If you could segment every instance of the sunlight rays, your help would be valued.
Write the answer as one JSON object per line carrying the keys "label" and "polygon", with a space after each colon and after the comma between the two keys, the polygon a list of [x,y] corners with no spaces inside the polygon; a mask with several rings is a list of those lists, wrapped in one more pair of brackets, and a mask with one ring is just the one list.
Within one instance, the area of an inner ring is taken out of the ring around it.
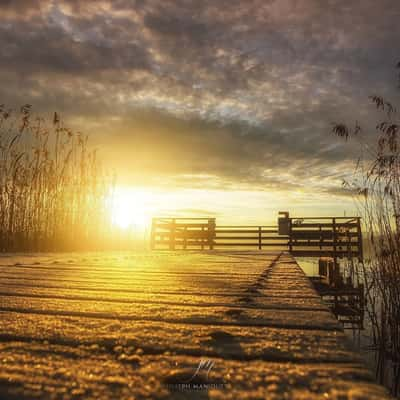
{"label": "sunlight rays", "polygon": [[131,229],[143,231],[151,224],[151,209],[149,205],[149,198],[150,194],[133,188],[117,187],[114,194],[112,210],[111,209],[112,223],[122,229]]}

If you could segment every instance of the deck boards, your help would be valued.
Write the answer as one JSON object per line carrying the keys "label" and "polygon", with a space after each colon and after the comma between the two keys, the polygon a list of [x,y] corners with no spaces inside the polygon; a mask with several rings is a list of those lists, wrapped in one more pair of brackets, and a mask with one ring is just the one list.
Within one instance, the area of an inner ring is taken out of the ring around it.
{"label": "deck boards", "polygon": [[[179,399],[193,398],[206,399],[315,399],[386,398],[386,390],[377,385],[357,354],[350,349],[339,324],[323,303],[298,265],[290,255],[267,252],[218,252],[159,252],[132,254],[49,255],[2,258],[0,268],[0,398],[5,399],[132,399],[136,398]],[[208,377],[202,374],[190,381],[201,359],[214,362]],[[192,385],[183,390],[180,384],[189,381]],[[196,385],[200,378],[201,390]]]}

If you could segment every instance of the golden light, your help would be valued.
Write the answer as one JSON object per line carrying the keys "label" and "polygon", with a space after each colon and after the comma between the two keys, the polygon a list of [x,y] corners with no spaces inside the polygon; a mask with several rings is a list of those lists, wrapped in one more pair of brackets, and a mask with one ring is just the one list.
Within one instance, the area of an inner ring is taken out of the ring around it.
{"label": "golden light", "polygon": [[111,213],[112,220],[114,224],[123,229],[133,229],[143,231],[149,226],[151,218],[150,211],[146,194],[131,188],[117,187],[115,190],[113,198],[113,203]]}

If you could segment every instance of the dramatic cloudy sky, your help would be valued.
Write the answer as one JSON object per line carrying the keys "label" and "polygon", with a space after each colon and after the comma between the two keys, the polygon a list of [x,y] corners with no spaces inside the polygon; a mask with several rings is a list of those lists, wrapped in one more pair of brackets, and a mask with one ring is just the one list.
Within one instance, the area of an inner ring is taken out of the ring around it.
{"label": "dramatic cloudy sky", "polygon": [[168,201],[181,203],[182,208],[199,208],[211,212],[239,214],[241,208],[269,211],[287,208],[303,213],[342,213],[351,206],[349,198],[341,190],[341,179],[352,171],[355,150],[338,142],[330,133],[332,121],[370,120],[372,113],[367,101],[368,95],[378,93],[398,101],[399,95],[394,88],[396,79],[395,65],[400,57],[400,0],[87,0],[0,0],[0,102],[12,106],[30,102],[36,111],[49,115],[57,109],[70,125],[91,134],[107,166],[116,170],[120,184],[155,193],[155,197],[175,193]]}

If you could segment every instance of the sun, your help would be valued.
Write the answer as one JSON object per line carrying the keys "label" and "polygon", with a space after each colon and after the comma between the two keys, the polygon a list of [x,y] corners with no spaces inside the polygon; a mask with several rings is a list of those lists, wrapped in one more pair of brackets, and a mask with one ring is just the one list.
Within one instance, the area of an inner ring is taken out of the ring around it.
{"label": "sun", "polygon": [[129,188],[117,187],[115,190],[112,202],[112,222],[117,226],[123,229],[145,230],[149,226],[151,218],[146,194],[137,190]]}

